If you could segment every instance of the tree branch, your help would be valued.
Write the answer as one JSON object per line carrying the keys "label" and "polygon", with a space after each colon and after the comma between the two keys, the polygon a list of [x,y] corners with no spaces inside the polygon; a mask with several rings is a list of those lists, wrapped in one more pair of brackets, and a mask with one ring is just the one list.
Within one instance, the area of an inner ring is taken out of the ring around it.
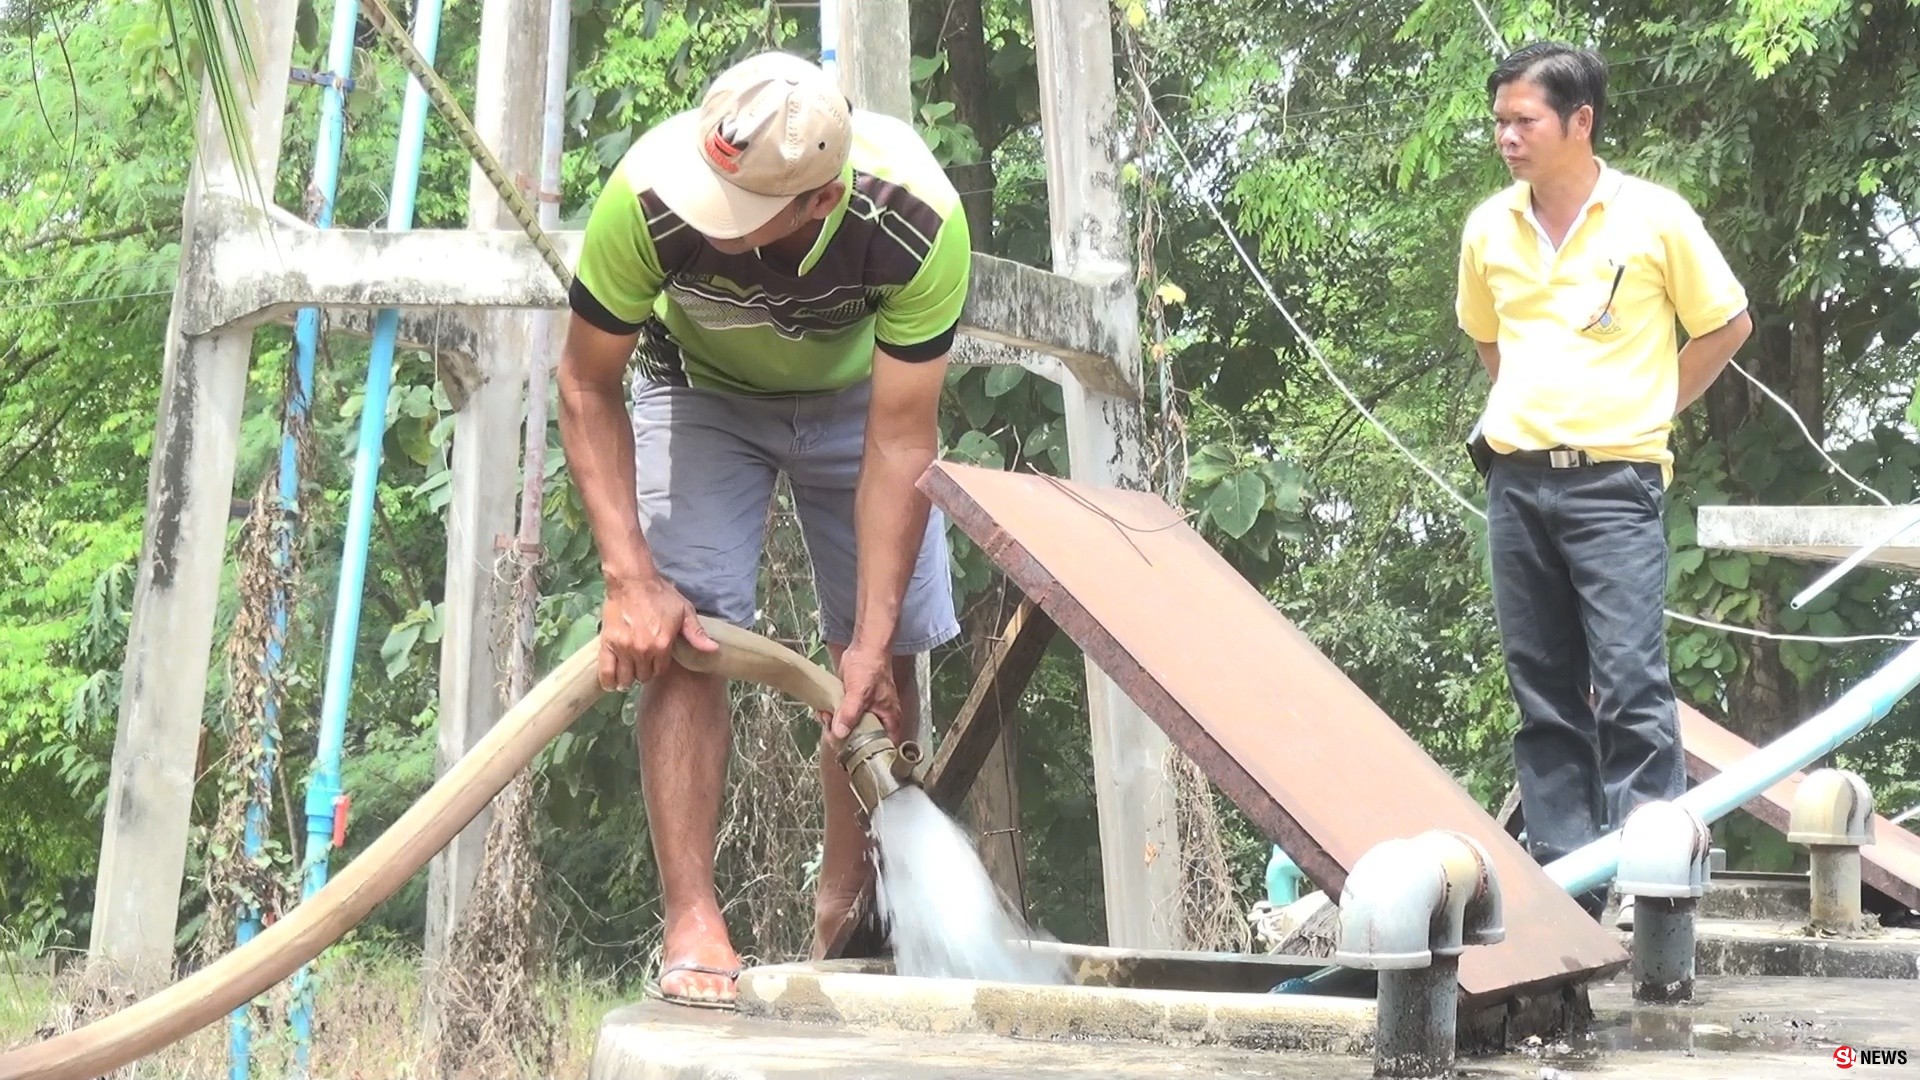
{"label": "tree branch", "polygon": [[373,504],[377,520],[383,535],[394,556],[403,585],[407,588],[412,609],[417,609],[424,601],[424,587],[417,579],[398,541],[390,520],[377,494]]}
{"label": "tree branch", "polygon": [[73,247],[122,239],[154,232],[177,223],[171,220],[143,222],[104,232],[84,235],[71,232],[49,235],[27,243],[20,250],[24,253],[44,247]]}
{"label": "tree branch", "polygon": [[[1335,432],[1322,446],[1308,469],[1317,469],[1346,437],[1364,418],[1358,409],[1350,409]],[[1370,394],[1363,402],[1368,412],[1374,411],[1387,396],[1407,384],[1427,374],[1429,368],[1413,367]]]}
{"label": "tree branch", "polygon": [[29,357],[20,364],[7,369],[7,376],[4,382],[0,382],[0,402],[36,368],[54,355],[55,350],[47,349]]}
{"label": "tree branch", "polygon": [[71,398],[34,441],[0,473],[0,483],[4,483],[24,462],[38,452],[41,447],[61,425],[66,418],[93,387],[84,387]]}

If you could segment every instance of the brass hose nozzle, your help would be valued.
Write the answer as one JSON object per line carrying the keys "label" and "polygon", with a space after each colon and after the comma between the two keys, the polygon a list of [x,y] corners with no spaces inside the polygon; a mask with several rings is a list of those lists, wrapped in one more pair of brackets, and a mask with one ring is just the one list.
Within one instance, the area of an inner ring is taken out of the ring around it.
{"label": "brass hose nozzle", "polygon": [[906,786],[920,784],[925,752],[918,743],[911,740],[895,745],[880,722],[873,714],[867,713],[840,746],[837,758],[850,777],[852,789],[865,814],[870,817],[883,800]]}

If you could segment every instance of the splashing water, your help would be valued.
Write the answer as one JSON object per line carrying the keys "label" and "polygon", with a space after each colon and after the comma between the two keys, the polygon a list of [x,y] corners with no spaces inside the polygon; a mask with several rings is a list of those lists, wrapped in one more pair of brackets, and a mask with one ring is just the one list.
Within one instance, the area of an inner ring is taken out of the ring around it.
{"label": "splashing water", "polygon": [[877,890],[880,915],[894,946],[896,974],[907,976],[957,978],[1023,983],[1064,984],[1071,982],[1064,957],[1050,950],[1033,948],[1035,934],[1008,905],[988,875],[969,836],[932,802],[921,787],[907,786],[883,799],[871,818],[880,860]]}

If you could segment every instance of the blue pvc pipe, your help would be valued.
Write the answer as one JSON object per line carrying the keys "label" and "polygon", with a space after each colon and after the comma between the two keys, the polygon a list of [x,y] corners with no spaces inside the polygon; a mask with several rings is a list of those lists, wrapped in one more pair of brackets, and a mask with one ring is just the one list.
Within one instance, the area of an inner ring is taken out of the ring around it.
{"label": "blue pvc pipe", "polygon": [[[1709,826],[1885,717],[1920,681],[1920,644],[1910,644],[1821,712],[1732,767],[1690,789],[1674,802],[1691,809]],[[1544,867],[1548,875],[1570,893],[1577,895],[1611,882],[1617,870],[1619,837],[1616,831]],[[1325,993],[1369,977],[1368,972],[1334,966],[1279,984],[1274,993]]]}
{"label": "blue pvc pipe", "polygon": [[[1692,810],[1710,825],[1885,717],[1920,681],[1920,644],[1911,644],[1821,712],[1735,765],[1689,790],[1675,802]],[[1618,865],[1618,835],[1617,831],[1546,866],[1547,874],[1571,893],[1578,894],[1612,881]]]}
{"label": "blue pvc pipe", "polygon": [[[242,847],[249,861],[259,856],[268,829],[266,800],[259,794],[269,790],[278,748],[280,705],[278,674],[283,658],[289,615],[283,574],[291,562],[294,533],[300,515],[298,449],[292,431],[283,431],[278,481],[280,515],[276,522],[275,583],[270,603],[270,631],[261,665],[264,686],[262,754],[256,785],[246,811]],[[322,88],[311,185],[319,197],[315,223],[318,228],[331,227],[344,134],[345,93],[338,81]],[[301,309],[295,327],[295,373],[298,389],[296,400],[288,403],[289,425],[305,418],[312,394],[320,315],[317,308]],[[351,76],[358,8],[357,0],[340,0],[335,9],[328,47],[328,71],[343,81]],[[230,1019],[230,1080],[248,1080],[251,1064],[252,1034],[249,1002],[236,1008]],[[260,931],[260,911],[250,906],[236,928],[235,947],[245,947]]]}
{"label": "blue pvc pipe", "polygon": [[[342,795],[341,762],[374,507],[380,467],[399,318],[398,310],[382,309],[376,319],[362,408],[334,620],[329,642],[329,654],[315,767],[306,795],[307,838],[302,899],[309,900],[327,883],[337,801]],[[429,102],[423,87],[410,77],[404,104],[390,198],[389,231],[406,231],[412,227]],[[295,1077],[306,1077],[311,1051],[313,991],[310,967],[304,965],[295,976],[293,1006],[289,1015],[295,1038]],[[421,0],[417,8],[413,40],[420,54],[431,64],[436,54],[442,7],[440,0]]]}
{"label": "blue pvc pipe", "polygon": [[1279,846],[1273,845],[1265,876],[1268,902],[1275,907],[1283,907],[1298,900],[1300,895],[1299,887],[1305,876],[1295,863]]}

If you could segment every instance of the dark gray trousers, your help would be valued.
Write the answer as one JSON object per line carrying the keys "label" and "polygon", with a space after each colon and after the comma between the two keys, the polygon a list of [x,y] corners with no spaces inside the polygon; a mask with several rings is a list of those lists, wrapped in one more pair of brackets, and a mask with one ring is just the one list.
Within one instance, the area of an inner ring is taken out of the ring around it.
{"label": "dark gray trousers", "polygon": [[1529,850],[1544,865],[1621,826],[1628,812],[1644,801],[1677,798],[1685,789],[1684,763],[1665,643],[1663,610],[1668,568],[1661,471],[1657,465],[1618,462],[1555,470],[1497,457],[1488,476],[1488,520],[1493,594],[1509,682],[1522,719],[1512,744]]}

